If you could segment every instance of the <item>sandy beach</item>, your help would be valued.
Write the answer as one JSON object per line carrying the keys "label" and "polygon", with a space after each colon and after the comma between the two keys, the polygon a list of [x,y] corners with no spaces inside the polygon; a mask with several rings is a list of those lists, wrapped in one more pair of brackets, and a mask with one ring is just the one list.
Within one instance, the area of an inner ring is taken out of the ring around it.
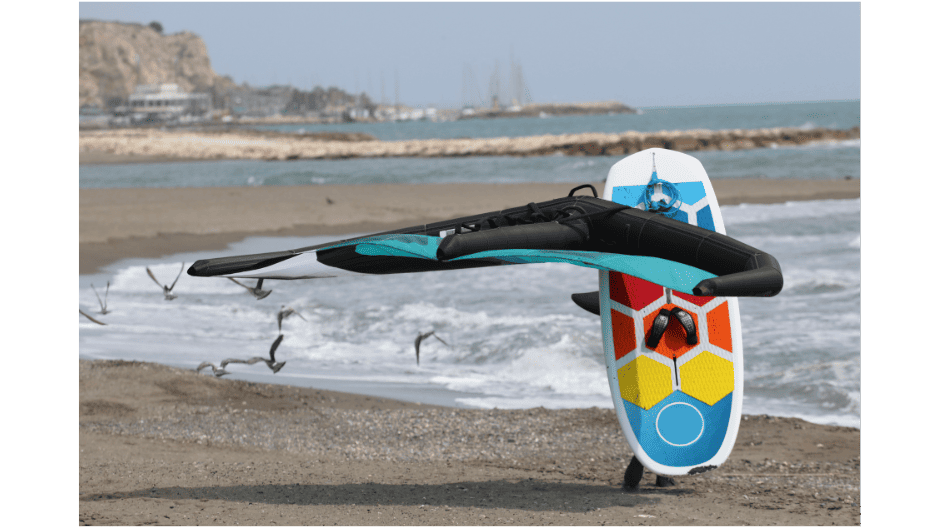
{"label": "sandy beach", "polygon": [[[714,472],[678,479],[676,487],[658,488],[648,472],[638,493],[622,491],[623,471],[632,456],[611,409],[556,410],[474,410],[447,408],[328,391],[227,380],[156,364],[80,360],[80,524],[279,525],[847,525],[860,523],[860,429],[812,424],[798,419],[746,416],[730,460]],[[251,235],[318,235],[378,231],[564,196],[575,184],[326,186],[176,189],[80,189],[80,273],[90,273],[111,262],[125,257],[154,257],[192,250],[212,250]],[[859,197],[859,181],[715,180],[716,191],[723,205]]]}
{"label": "sandy beach", "polygon": [[655,477],[647,472],[637,492],[622,491],[623,471],[632,456],[611,409],[556,410],[475,410],[444,408],[312,389],[234,381],[156,364],[114,361],[80,361],[79,474],[79,525],[565,525],[851,525],[860,523],[860,431],[854,428],[815,425],[798,419],[746,415],[729,461],[713,472],[678,478],[675,487],[655,487]]}

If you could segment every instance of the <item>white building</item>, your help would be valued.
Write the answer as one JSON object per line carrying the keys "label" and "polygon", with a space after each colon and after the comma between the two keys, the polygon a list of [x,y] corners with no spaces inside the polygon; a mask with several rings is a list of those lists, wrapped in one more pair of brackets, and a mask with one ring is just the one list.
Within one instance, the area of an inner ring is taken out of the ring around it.
{"label": "white building", "polygon": [[132,121],[196,121],[210,118],[211,109],[211,98],[209,94],[201,93],[189,93],[180,91],[179,86],[171,83],[154,85],[138,85],[134,93],[129,96],[127,107],[121,108],[118,113],[129,116]]}

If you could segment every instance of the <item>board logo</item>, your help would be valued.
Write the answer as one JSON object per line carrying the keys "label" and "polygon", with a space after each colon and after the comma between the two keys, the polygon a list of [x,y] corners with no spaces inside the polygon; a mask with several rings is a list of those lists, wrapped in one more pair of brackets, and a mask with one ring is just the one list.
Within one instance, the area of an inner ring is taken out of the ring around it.
{"label": "board logo", "polygon": [[646,186],[644,196],[645,209],[650,212],[661,214],[671,218],[675,217],[683,204],[680,191],[673,183],[659,178],[657,172],[655,160],[655,153],[652,153],[652,173],[650,182]]}

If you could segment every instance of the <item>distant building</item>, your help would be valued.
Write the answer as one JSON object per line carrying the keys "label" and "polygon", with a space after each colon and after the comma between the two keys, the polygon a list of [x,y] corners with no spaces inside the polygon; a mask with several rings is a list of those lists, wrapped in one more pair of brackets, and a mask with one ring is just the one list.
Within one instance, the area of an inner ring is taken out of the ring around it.
{"label": "distant building", "polygon": [[210,95],[205,93],[188,93],[180,90],[178,85],[169,83],[154,85],[138,85],[134,93],[130,95],[126,106],[118,107],[115,111],[116,115],[128,117],[131,122],[173,122],[202,121],[210,118],[212,107]]}
{"label": "distant building", "polygon": [[232,115],[238,118],[263,118],[282,114],[290,102],[294,89],[288,86],[279,86],[275,85],[264,88],[253,88],[246,86],[237,87],[227,92],[227,99],[229,103]]}

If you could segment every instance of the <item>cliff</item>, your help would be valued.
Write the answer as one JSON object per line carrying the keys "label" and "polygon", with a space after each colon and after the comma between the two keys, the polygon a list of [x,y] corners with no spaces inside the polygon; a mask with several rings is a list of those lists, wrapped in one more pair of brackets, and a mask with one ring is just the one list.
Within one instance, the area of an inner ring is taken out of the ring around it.
{"label": "cliff", "polygon": [[205,43],[194,33],[184,32],[171,35],[163,35],[149,26],[116,22],[80,21],[79,36],[80,79],[79,83],[80,105],[106,107],[110,103],[126,99],[139,84],[176,83],[182,91],[211,93],[214,99],[236,85],[230,79],[219,75],[212,69]]}

